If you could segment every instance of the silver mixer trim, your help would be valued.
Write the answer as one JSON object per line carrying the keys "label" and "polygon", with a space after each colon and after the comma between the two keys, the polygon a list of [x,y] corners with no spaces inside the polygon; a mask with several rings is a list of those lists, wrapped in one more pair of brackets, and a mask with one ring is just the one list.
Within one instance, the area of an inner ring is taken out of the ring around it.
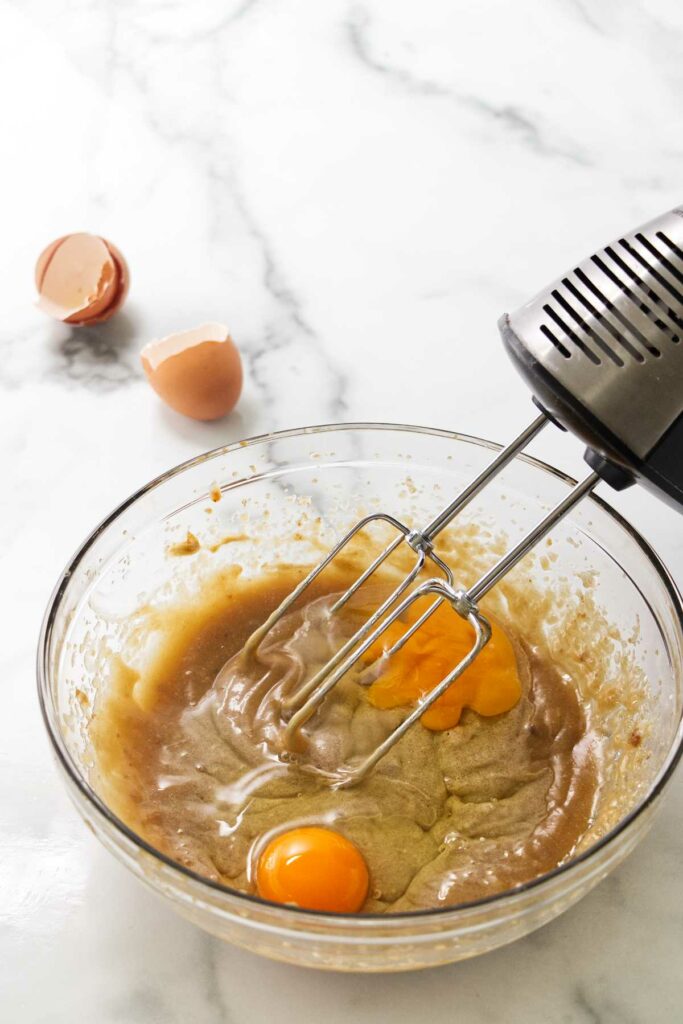
{"label": "silver mixer trim", "polygon": [[676,209],[627,234],[593,254],[509,317],[509,327],[532,357],[571,395],[580,396],[583,407],[637,457],[645,458],[683,410],[683,210]]}

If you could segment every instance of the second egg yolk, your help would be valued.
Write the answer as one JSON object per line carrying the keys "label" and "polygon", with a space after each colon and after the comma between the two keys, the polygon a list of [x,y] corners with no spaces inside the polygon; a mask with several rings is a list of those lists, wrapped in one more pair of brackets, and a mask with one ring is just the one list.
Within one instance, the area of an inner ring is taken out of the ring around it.
{"label": "second egg yolk", "polygon": [[[377,708],[391,708],[414,704],[443,680],[469,652],[475,641],[473,627],[457,614],[448,603],[443,602],[400,650],[390,657],[380,675],[368,690],[368,701]],[[449,688],[421,717],[422,724],[430,730],[441,731],[457,725],[463,709],[467,707],[484,716],[498,715],[513,708],[521,696],[521,686],[513,647],[502,627],[492,621],[492,637],[473,662]],[[371,663],[388,651],[423,613],[424,607],[417,612],[413,604],[403,621],[393,622],[385,632],[363,655],[365,663]]]}
{"label": "second egg yolk", "polygon": [[259,859],[256,874],[257,891],[262,898],[311,910],[345,913],[355,913],[361,909],[366,899],[369,883],[369,874],[364,858],[356,846],[338,832],[318,826],[308,826],[293,829],[275,836],[268,844]]}

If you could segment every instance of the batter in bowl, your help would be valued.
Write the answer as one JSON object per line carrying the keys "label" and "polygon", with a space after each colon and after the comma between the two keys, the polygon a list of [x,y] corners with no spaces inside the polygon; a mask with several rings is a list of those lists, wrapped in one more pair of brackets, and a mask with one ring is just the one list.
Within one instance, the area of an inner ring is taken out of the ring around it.
{"label": "batter in bowl", "polygon": [[300,751],[282,753],[282,701],[355,630],[362,607],[329,619],[332,597],[352,581],[341,576],[307,592],[307,604],[289,614],[251,657],[240,653],[250,635],[299,581],[302,571],[284,568],[249,582],[232,576],[165,623],[165,641],[144,676],[118,659],[110,685],[89,725],[102,790],[109,805],[131,828],[164,854],[200,875],[239,890],[270,896],[259,881],[259,864],[270,842],[297,829],[326,829],[350,842],[366,865],[369,884],[358,909],[371,913],[417,910],[459,904],[510,889],[556,867],[572,855],[590,827],[600,782],[600,755],[589,712],[571,678],[557,667],[541,644],[531,643],[510,624],[496,621],[488,660],[468,671],[425,721],[417,724],[357,787],[335,789],[326,774],[372,750],[404,716],[419,693],[421,665],[440,672],[439,652],[451,666],[455,649],[448,649],[453,612],[425,638],[429,658],[417,651],[402,664],[384,665],[377,650],[339,684],[304,731]]}

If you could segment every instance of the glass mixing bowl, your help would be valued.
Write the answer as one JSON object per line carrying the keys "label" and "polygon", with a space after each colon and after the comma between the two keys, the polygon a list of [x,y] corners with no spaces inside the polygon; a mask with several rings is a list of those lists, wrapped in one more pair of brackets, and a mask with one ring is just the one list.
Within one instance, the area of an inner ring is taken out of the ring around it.
{"label": "glass mixing bowl", "polygon": [[[319,914],[274,904],[205,880],[163,856],[117,818],[99,796],[87,725],[97,693],[106,682],[106,651],[117,650],[122,624],[141,602],[167,590],[179,572],[189,586],[200,584],[204,572],[237,563],[252,575],[276,559],[312,563],[319,557],[306,537],[324,522],[328,541],[341,534],[365,510],[385,509],[419,527],[490,461],[498,446],[474,437],[408,426],[356,424],[310,428],[265,436],[212,451],[169,471],[128,499],[94,530],[68,565],[49,602],[39,642],[38,681],[43,715],[60,769],[77,809],[100,840],[131,871],[193,921],[215,935],[266,956],[320,968],[363,971],[390,971],[425,967],[476,955],[511,941],[549,921],[583,896],[627,856],[649,827],[682,748],[683,640],[681,599],[660,560],[643,539],[597,496],[587,499],[553,532],[553,563],[536,557],[523,568],[543,587],[583,577],[592,569],[592,596],[632,649],[631,655],[647,679],[650,727],[643,739],[648,756],[630,805],[621,809],[618,820],[598,841],[553,871],[511,891],[467,904],[443,909],[378,916]],[[522,455],[462,515],[505,530],[512,542],[566,493],[574,481],[538,461]],[[202,540],[202,549],[190,558],[168,558],[169,542],[185,538],[188,530]],[[254,538],[207,549],[226,535]],[[221,501],[210,501],[217,483],[222,491]]]}

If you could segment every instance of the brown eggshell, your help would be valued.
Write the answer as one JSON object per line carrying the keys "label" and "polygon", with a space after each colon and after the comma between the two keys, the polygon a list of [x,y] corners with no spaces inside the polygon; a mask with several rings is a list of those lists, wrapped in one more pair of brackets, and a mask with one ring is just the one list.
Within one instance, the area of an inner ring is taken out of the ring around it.
{"label": "brown eggshell", "polygon": [[121,306],[128,289],[129,277],[127,265],[118,249],[104,239],[87,233],[76,233],[58,238],[44,250],[36,263],[35,278],[39,294],[39,307],[55,318],[74,325],[93,324],[109,319]]}
{"label": "brown eggshell", "polygon": [[240,355],[225,326],[214,323],[208,323],[192,330],[172,335],[149,344],[142,350],[141,357],[143,368],[152,387],[165,402],[176,411],[191,418],[205,421],[221,418],[233,409],[241,393],[243,375]]}
{"label": "brown eggshell", "polygon": [[111,306],[107,311],[111,315],[119,309],[127,297],[130,286],[130,273],[128,264],[121,252],[114,244],[107,240],[103,239],[108,248],[117,268],[119,277],[119,285]]}

